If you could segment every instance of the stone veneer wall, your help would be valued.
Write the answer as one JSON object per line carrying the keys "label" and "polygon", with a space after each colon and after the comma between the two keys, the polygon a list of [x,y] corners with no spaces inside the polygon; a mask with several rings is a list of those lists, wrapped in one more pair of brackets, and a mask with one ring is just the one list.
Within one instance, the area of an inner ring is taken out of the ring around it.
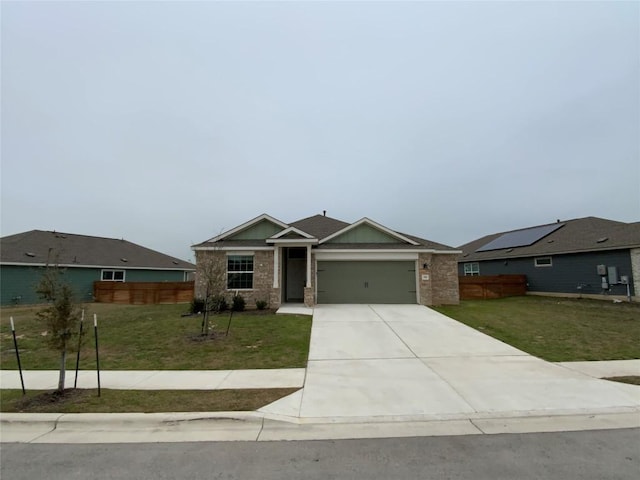
{"label": "stone veneer wall", "polygon": [[[429,268],[425,269],[423,266],[425,263],[430,266],[432,262],[433,255],[421,253],[418,259],[418,277],[419,299],[419,303],[422,305],[432,305],[432,273]],[[423,280],[423,275],[428,275],[428,280]]]}
{"label": "stone veneer wall", "polygon": [[[457,267],[457,255],[447,254],[429,254],[419,254],[418,266],[419,304],[426,305],[459,304],[458,272]],[[255,300],[268,300],[270,308],[278,308],[281,303],[281,288],[273,288],[273,251],[266,251],[256,250],[254,254],[254,288],[250,290],[240,290],[239,292],[245,299],[247,308],[255,308]],[[196,267],[195,289],[196,297],[204,297],[204,284],[202,278],[202,267],[210,258],[226,273],[226,251],[196,251]],[[305,288],[305,304],[311,306],[316,304],[316,259],[312,257],[311,288]],[[227,299],[230,305],[234,290],[226,290]],[[423,275],[429,275],[429,280],[423,280]],[[428,263],[428,269],[423,268],[424,263]],[[636,276],[634,270],[634,278],[640,278],[640,275]],[[636,256],[640,258],[640,253]]]}
{"label": "stone veneer wall", "polygon": [[[457,265],[458,256],[453,254],[420,254],[418,261],[418,281],[420,292],[420,304],[425,305],[430,305],[459,304],[458,266]],[[428,275],[429,280],[423,280],[423,275]],[[422,266],[426,263],[428,264],[427,270]]]}
{"label": "stone veneer wall", "polygon": [[[263,251],[259,250],[254,252],[254,268],[253,289],[249,290],[239,290],[238,293],[246,300],[246,308],[251,309],[256,307],[256,300],[266,300],[269,304],[269,308],[276,308],[280,306],[280,288],[273,289],[274,255],[273,251]],[[226,262],[227,252],[223,251],[196,251],[196,272],[195,287],[196,297],[203,297],[204,293],[203,266],[209,261],[213,261],[217,268],[223,268],[226,276]],[[236,290],[225,290],[227,300],[230,306],[234,294]]]}
{"label": "stone veneer wall", "polygon": [[634,291],[634,301],[640,300],[640,248],[630,249],[630,256],[631,260],[632,272]]}
{"label": "stone veneer wall", "polygon": [[313,307],[317,302],[316,288],[317,280],[317,261],[314,253],[312,250],[311,259],[311,287],[304,287],[304,302],[305,306],[309,307]]}

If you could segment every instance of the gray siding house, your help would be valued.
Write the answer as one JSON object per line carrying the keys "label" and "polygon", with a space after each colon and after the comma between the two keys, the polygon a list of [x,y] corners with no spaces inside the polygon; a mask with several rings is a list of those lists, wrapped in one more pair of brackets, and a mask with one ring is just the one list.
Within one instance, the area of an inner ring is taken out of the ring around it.
{"label": "gray siding house", "polygon": [[93,281],[135,282],[177,282],[193,280],[195,265],[124,240],[48,231],[34,230],[18,234],[2,237],[0,241],[0,288],[2,305],[36,304],[42,301],[34,291],[47,264],[57,264],[64,272],[65,278],[73,288],[77,301],[88,302],[93,301]]}
{"label": "gray siding house", "polygon": [[462,253],[458,267],[459,275],[489,275],[522,274],[527,276],[527,288],[529,293],[591,297],[611,296],[622,299],[631,296],[632,300],[638,301],[640,289],[640,222],[630,223],[619,222],[595,217],[586,217],[488,235],[461,246]]}
{"label": "gray siding house", "polygon": [[320,303],[366,303],[455,304],[459,302],[457,267],[458,250],[441,244],[395,231],[367,218],[349,223],[322,215],[316,215],[287,224],[264,213],[224,233],[192,247],[196,255],[196,296],[203,296],[205,272],[211,268],[223,273],[225,283],[221,287],[225,295],[230,296],[237,292],[251,305],[258,301],[265,301],[274,308],[284,303],[305,303],[308,307]]}

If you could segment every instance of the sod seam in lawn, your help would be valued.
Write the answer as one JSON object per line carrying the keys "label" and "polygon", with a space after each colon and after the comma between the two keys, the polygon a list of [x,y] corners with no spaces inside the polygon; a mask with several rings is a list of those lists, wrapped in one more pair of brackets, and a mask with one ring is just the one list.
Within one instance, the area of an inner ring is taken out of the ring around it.
{"label": "sod seam in lawn", "polygon": [[[234,313],[228,335],[224,337],[230,317],[229,313],[212,316],[213,335],[205,340],[200,336],[201,316],[181,317],[188,307],[184,305],[154,305],[144,306],[101,304],[90,304],[86,307],[86,317],[98,316],[100,351],[100,366],[102,370],[209,370],[283,368],[305,368],[307,363],[312,317],[301,315],[278,315],[268,312],[252,312]],[[1,308],[0,334],[1,342],[1,369],[18,369],[10,327],[10,316],[14,317],[23,369],[59,369],[58,354],[47,347],[47,339],[50,334],[35,315],[39,307]],[[86,322],[84,343],[81,353],[80,368],[86,370],[96,369],[93,322]],[[74,369],[76,355],[72,352],[67,358],[67,369]]]}
{"label": "sod seam in lawn", "polygon": [[584,299],[569,299],[553,297],[525,296],[490,300],[464,300],[459,305],[436,307],[437,311],[528,353],[552,362],[640,359],[640,304]]}

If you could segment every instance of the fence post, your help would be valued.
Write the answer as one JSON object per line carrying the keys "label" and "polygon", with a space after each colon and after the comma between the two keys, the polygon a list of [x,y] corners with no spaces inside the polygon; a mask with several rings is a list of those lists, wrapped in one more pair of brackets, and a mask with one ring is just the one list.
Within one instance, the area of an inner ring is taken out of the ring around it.
{"label": "fence post", "polygon": [[20,358],[18,346],[13,317],[10,317],[11,328],[12,332],[13,339],[17,360],[23,395],[25,396],[26,392],[24,385],[23,375],[22,370]]}

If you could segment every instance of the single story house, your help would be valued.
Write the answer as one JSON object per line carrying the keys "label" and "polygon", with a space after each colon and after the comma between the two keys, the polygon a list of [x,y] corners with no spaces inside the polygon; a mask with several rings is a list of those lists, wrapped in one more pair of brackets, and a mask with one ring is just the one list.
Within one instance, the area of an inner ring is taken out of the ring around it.
{"label": "single story house", "polygon": [[204,242],[192,246],[196,256],[196,296],[203,296],[206,265],[216,265],[223,273],[225,293],[229,296],[236,292],[244,297],[249,306],[258,301],[265,301],[275,308],[284,303],[303,303],[308,306],[326,303],[398,303],[432,305],[437,304],[455,304],[459,302],[457,269],[458,250],[438,243],[395,231],[367,218],[351,223],[327,217],[326,212],[287,224],[266,214],[261,215]]}
{"label": "single story house", "polygon": [[585,217],[488,235],[461,246],[462,254],[459,263],[459,275],[487,275],[522,274],[527,276],[527,288],[529,293],[582,297],[609,295],[638,300],[640,289],[640,222],[627,223],[594,217]]}
{"label": "single story house", "polygon": [[125,240],[72,234],[52,231],[34,230],[0,238],[0,288],[2,305],[21,304],[32,304],[42,302],[35,291],[46,265],[56,264],[64,271],[65,279],[73,288],[77,301],[93,301],[93,281],[134,282],[179,282],[193,280],[195,265],[138,245]]}

